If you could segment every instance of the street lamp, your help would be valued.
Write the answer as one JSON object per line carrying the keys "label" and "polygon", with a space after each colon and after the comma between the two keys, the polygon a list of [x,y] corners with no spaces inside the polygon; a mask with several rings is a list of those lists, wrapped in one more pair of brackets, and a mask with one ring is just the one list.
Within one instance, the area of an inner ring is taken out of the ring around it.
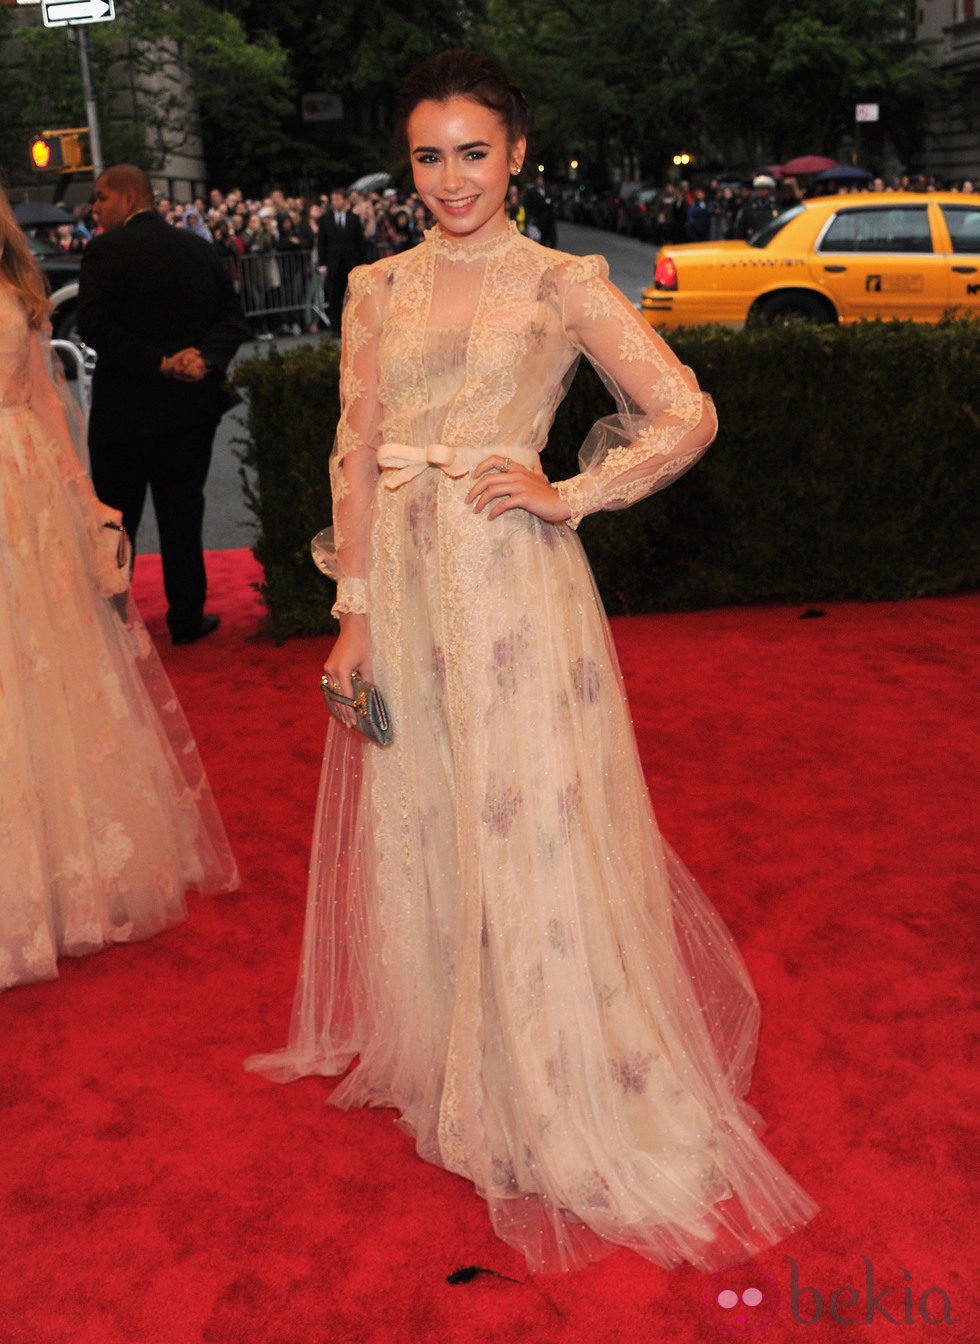
{"label": "street lamp", "polygon": [[672,156],[672,160],[673,168],[673,172],[668,174],[672,179],[676,180],[680,179],[684,172],[694,161],[694,157],[690,154],[686,152],[680,152]]}

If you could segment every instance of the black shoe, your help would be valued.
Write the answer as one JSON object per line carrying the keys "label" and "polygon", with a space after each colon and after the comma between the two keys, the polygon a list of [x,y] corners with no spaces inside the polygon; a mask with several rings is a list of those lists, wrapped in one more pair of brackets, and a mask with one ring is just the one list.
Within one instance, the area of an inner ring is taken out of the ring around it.
{"label": "black shoe", "polygon": [[187,632],[171,631],[172,645],[185,645],[193,643],[213,633],[220,626],[220,618],[215,614],[204,614],[201,619],[200,625],[195,629]]}

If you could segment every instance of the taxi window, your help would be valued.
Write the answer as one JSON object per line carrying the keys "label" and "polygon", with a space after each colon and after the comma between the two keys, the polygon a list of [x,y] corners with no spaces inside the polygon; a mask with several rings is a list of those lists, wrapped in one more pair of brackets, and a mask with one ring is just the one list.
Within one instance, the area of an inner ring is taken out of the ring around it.
{"label": "taxi window", "polygon": [[824,233],[817,250],[821,252],[874,253],[927,253],[933,250],[927,210],[923,205],[843,209],[834,216]]}
{"label": "taxi window", "polygon": [[802,213],[805,208],[801,205],[797,205],[780,214],[768,224],[765,225],[747,240],[750,245],[757,248],[765,248],[786,224]]}
{"label": "taxi window", "polygon": [[943,205],[942,210],[951,237],[953,253],[980,253],[980,207],[948,205]]}

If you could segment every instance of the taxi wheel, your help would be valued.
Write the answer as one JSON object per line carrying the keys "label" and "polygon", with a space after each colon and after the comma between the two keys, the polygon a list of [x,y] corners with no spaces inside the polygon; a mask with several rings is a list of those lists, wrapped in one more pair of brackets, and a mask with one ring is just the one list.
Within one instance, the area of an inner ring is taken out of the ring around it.
{"label": "taxi wheel", "polygon": [[759,319],[769,325],[783,325],[791,323],[803,322],[829,324],[837,322],[836,314],[826,303],[816,296],[804,293],[791,293],[776,296],[766,302],[759,310]]}

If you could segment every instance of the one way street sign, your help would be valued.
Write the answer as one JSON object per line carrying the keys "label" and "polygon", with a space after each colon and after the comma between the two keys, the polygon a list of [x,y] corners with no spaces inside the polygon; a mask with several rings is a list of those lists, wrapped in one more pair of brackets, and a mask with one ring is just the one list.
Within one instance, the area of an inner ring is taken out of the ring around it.
{"label": "one way street sign", "polygon": [[84,24],[114,20],[115,16],[113,0],[42,0],[44,25],[49,27]]}

